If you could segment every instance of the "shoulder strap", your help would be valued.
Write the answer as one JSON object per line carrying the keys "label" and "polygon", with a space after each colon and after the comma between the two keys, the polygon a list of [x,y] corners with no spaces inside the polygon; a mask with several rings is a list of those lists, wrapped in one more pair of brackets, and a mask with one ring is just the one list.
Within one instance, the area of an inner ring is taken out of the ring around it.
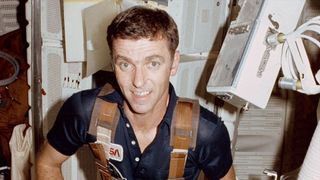
{"label": "shoulder strap", "polygon": [[114,90],[114,89],[111,84],[105,84],[100,91],[97,97],[96,98],[94,106],[92,111],[90,123],[88,133],[92,135],[97,135],[97,127],[100,120],[103,122],[107,123],[106,125],[107,127],[111,127],[112,125],[112,123],[115,118],[117,104],[108,102],[101,99],[98,97],[105,96],[112,93]]}
{"label": "shoulder strap", "polygon": [[110,144],[113,140],[119,117],[119,112],[117,107],[117,103],[111,103],[103,100],[98,97],[108,95],[114,91],[113,87],[109,84],[105,84],[96,98],[91,117],[88,133],[97,137],[97,141],[93,143],[89,143],[90,148],[92,151],[95,158],[95,162],[103,180],[107,180],[111,179],[111,175],[108,164],[109,156]]}
{"label": "shoulder strap", "polygon": [[200,106],[198,100],[194,100],[185,98],[179,98],[174,112],[174,116],[172,120],[171,127],[171,135],[170,144],[173,148],[170,159],[169,179],[183,179],[184,169],[189,148],[194,150],[196,143],[197,136],[198,126],[200,111]]}

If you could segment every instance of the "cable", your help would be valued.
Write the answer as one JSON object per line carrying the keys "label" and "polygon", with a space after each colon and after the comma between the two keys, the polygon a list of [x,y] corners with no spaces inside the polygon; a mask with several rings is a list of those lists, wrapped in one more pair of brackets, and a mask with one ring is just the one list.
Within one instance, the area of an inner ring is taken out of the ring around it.
{"label": "cable", "polygon": [[[271,45],[275,46],[282,43],[281,66],[284,77],[279,80],[279,86],[283,88],[294,90],[308,95],[320,93],[320,70],[314,75],[313,75],[310,63],[302,40],[306,40],[311,42],[320,48],[320,42],[316,39],[304,33],[309,32],[313,32],[320,36],[320,15],[309,20],[305,23],[300,26],[293,32],[287,34],[279,33],[273,34],[267,38],[267,42]],[[293,172],[290,172],[290,176],[298,174],[298,180],[311,179],[320,179],[320,172],[318,168],[320,164],[320,158],[319,154],[320,146],[320,124],[318,123],[309,146],[308,151],[306,155],[300,170],[298,169]],[[320,112],[319,101],[318,105],[317,114]],[[281,176],[280,180],[281,179],[287,179],[286,176]]]}
{"label": "cable", "polygon": [[272,35],[267,39],[268,43],[275,45],[275,41],[277,41],[276,44],[282,43],[281,66],[284,77],[280,78],[279,82],[279,86],[282,88],[294,90],[308,95],[312,94],[316,94],[320,93],[320,85],[316,84],[320,82],[319,71],[318,71],[316,76],[313,75],[309,60],[302,40],[306,40],[311,42],[320,48],[320,42],[316,39],[304,33],[309,32],[314,32],[320,35],[320,16],[316,16],[306,22],[300,26],[294,31],[287,34],[279,33]]}
{"label": "cable", "polygon": [[1,80],[0,81],[0,86],[4,86],[9,84],[16,80],[18,75],[19,71],[20,68],[18,63],[16,59],[12,56],[2,51],[0,51],[0,58],[2,58],[10,63],[14,68],[14,73],[11,77]]}

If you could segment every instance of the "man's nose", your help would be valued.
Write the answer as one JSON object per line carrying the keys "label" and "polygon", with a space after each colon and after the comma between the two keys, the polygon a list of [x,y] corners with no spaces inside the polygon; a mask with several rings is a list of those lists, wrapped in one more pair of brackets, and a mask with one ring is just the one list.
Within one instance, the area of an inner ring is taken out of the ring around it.
{"label": "man's nose", "polygon": [[144,77],[145,79],[143,68],[139,67],[140,68],[136,68],[135,71],[133,79],[133,83],[135,87],[142,87],[144,84]]}

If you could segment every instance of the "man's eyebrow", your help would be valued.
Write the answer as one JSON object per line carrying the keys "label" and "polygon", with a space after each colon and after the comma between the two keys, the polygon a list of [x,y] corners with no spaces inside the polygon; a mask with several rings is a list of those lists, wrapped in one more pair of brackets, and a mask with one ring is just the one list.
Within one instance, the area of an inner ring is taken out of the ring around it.
{"label": "man's eyebrow", "polygon": [[117,55],[113,58],[116,60],[121,60],[130,61],[130,58],[120,55]]}
{"label": "man's eyebrow", "polygon": [[145,58],[145,59],[149,61],[151,60],[158,59],[163,62],[164,61],[164,57],[159,55],[152,55]]}

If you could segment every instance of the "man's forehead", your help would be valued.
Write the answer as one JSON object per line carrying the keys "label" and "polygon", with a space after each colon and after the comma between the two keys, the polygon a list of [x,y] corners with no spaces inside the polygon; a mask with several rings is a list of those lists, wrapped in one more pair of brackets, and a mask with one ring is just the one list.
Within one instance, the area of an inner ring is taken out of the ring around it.
{"label": "man's forehead", "polygon": [[160,54],[164,54],[169,53],[168,45],[166,40],[159,40],[141,39],[137,40],[123,39],[118,39],[114,41],[113,48],[113,54],[115,55],[119,54],[123,56],[137,55],[141,55],[142,52],[146,55]]}

